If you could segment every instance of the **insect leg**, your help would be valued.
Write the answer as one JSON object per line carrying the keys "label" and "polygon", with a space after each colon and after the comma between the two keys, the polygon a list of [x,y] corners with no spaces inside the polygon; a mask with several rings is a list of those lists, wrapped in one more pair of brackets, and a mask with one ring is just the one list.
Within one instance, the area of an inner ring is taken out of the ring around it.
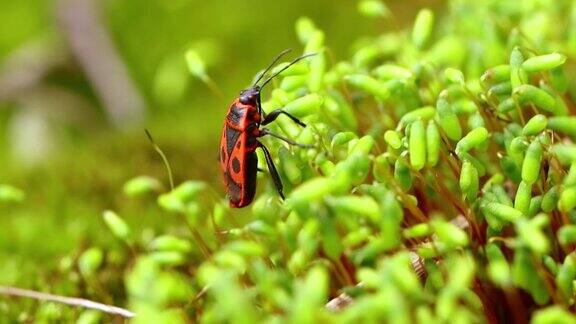
{"label": "insect leg", "polygon": [[273,133],[268,129],[263,127],[260,131],[259,137],[261,137],[267,135],[277,138],[291,145],[297,146],[303,148],[314,148],[314,146],[312,145],[307,145],[298,143],[291,140],[283,136]]}
{"label": "insect leg", "polygon": [[268,168],[273,180],[273,181],[278,193],[282,199],[285,199],[283,192],[283,186],[280,177],[276,168],[273,161],[269,151],[268,150],[262,143],[258,142],[258,147],[260,147],[263,151]]}
{"label": "insect leg", "polygon": [[291,119],[297,124],[303,127],[306,127],[306,124],[305,124],[297,118],[296,117],[281,109],[276,109],[265,116],[261,123],[262,125],[266,125],[270,123],[276,119],[280,114],[283,114],[287,116]]}

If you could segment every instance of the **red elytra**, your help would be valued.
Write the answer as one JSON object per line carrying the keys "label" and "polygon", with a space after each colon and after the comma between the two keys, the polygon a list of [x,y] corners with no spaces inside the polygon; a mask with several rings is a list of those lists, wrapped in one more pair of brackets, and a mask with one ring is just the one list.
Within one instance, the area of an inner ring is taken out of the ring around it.
{"label": "red elytra", "polygon": [[291,50],[285,50],[279,54],[254,83],[251,87],[241,91],[239,96],[233,102],[229,108],[225,120],[221,138],[220,151],[220,166],[227,194],[231,207],[240,208],[249,205],[253,200],[256,189],[256,180],[258,160],[255,150],[260,147],[264,154],[268,168],[280,197],[284,199],[282,183],[269,151],[257,138],[268,135],[281,139],[289,144],[304,147],[309,147],[294,142],[282,136],[272,133],[268,129],[259,127],[271,123],[282,113],[304,128],[306,125],[292,115],[281,109],[277,109],[266,115],[262,109],[261,104],[261,90],[267,83],[283,71],[299,61],[314,54],[305,55],[297,58],[273,75],[268,78],[259,86],[258,83],[277,61]]}

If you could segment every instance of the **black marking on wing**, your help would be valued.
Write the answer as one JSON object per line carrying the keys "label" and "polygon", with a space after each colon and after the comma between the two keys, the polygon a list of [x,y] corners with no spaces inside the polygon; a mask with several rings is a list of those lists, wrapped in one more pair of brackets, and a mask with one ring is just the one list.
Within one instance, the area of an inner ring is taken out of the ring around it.
{"label": "black marking on wing", "polygon": [[240,172],[240,163],[237,157],[234,157],[232,160],[232,168],[235,174]]}
{"label": "black marking on wing", "polygon": [[231,128],[227,126],[226,126],[225,130],[226,136],[226,141],[227,151],[231,156],[235,145],[239,138],[240,134],[240,132]]}

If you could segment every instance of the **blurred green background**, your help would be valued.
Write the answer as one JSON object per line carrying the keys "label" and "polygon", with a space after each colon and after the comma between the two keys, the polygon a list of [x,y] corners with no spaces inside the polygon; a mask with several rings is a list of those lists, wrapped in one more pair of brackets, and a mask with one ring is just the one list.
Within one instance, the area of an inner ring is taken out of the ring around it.
{"label": "blurred green background", "polygon": [[[1,0],[0,6],[0,183],[9,183],[24,190],[27,196],[24,203],[0,206],[0,283],[54,290],[53,281],[68,281],[56,275],[64,255],[79,254],[85,246],[115,244],[101,220],[102,209],[115,209],[136,229],[148,227],[161,231],[171,220],[156,219],[157,205],[132,202],[121,194],[122,183],[136,175],[146,174],[166,180],[166,171],[144,134],[143,129],[148,128],[170,159],[177,183],[185,179],[200,179],[213,184],[217,194],[224,196],[216,161],[222,118],[229,104],[242,88],[246,87],[256,72],[267,64],[281,49],[294,48],[294,56],[300,52],[294,30],[294,22],[300,17],[308,15],[325,33],[333,59],[346,59],[354,46],[353,41],[363,35],[370,36],[408,24],[422,6],[437,7],[444,5],[441,1],[386,1],[395,19],[367,19],[357,13],[357,1],[305,0],[279,1],[257,0],[230,0],[208,1],[186,0],[17,0]],[[218,94],[190,75],[185,65],[184,52],[194,48],[206,62],[209,75],[222,93]]]}

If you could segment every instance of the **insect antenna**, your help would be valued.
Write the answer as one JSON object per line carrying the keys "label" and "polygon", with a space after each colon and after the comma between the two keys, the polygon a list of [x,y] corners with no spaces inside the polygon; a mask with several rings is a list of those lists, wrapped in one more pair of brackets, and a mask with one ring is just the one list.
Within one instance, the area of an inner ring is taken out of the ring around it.
{"label": "insect antenna", "polygon": [[264,87],[267,83],[291,66],[303,59],[316,55],[316,53],[311,53],[299,57],[295,59],[279,71],[274,74],[264,81],[260,87],[260,89]]}
{"label": "insect antenna", "polygon": [[262,72],[258,78],[253,84],[254,87],[262,78],[274,65],[279,59],[291,51],[291,49],[285,49],[275,57],[271,64]]}

